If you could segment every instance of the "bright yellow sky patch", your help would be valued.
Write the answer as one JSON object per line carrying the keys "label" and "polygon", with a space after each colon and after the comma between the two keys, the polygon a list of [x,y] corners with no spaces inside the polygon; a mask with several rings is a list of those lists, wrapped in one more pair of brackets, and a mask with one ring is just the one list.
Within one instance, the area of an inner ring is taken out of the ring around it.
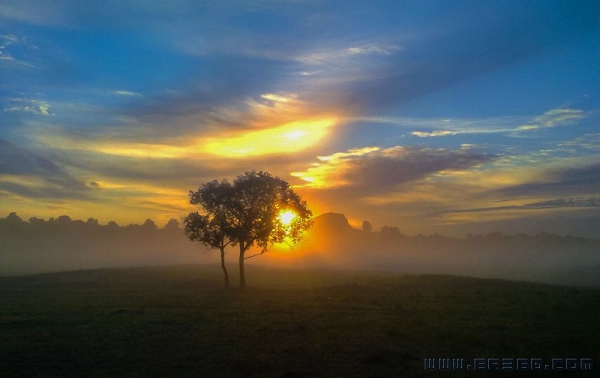
{"label": "bright yellow sky patch", "polygon": [[204,138],[197,139],[193,144],[177,145],[150,143],[128,143],[116,142],[75,140],[60,136],[46,136],[43,141],[47,144],[53,146],[59,145],[64,148],[79,149],[98,152],[103,154],[139,158],[168,159],[175,159],[207,152],[213,155],[236,158],[267,155],[282,153],[294,153],[312,147],[324,139],[329,133],[330,129],[335,123],[335,118],[326,118],[322,119],[292,122],[278,127],[247,132],[237,136]]}
{"label": "bright yellow sky patch", "polygon": [[205,151],[215,155],[235,158],[297,152],[312,147],[324,139],[329,133],[330,129],[335,123],[335,118],[325,118],[321,119],[298,121],[285,124],[281,126],[262,130],[247,132],[236,136],[220,138],[211,138],[206,140],[206,144],[200,148]]}

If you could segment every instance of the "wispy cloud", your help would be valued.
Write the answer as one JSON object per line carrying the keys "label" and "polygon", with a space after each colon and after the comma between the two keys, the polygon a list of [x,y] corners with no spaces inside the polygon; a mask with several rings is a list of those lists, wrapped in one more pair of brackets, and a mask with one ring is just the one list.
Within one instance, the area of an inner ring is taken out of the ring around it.
{"label": "wispy cloud", "polygon": [[563,147],[579,147],[590,150],[600,150],[600,133],[592,133],[586,134],[584,136],[576,138],[572,140],[559,143],[558,146]]}
{"label": "wispy cloud", "polygon": [[21,112],[28,113],[45,116],[55,115],[50,112],[50,107],[47,101],[31,99],[14,98],[9,100],[14,104],[10,106],[3,109],[3,112]]}
{"label": "wispy cloud", "polygon": [[0,40],[2,41],[0,44],[0,49],[6,49],[7,47],[12,45],[17,46],[24,46],[31,49],[38,49],[37,46],[29,42],[28,38],[24,36],[20,36],[13,34],[5,34],[0,36]]}
{"label": "wispy cloud", "polygon": [[539,180],[511,186],[507,186],[500,189],[492,190],[488,195],[510,197],[514,198],[521,197],[558,195],[580,195],[593,194],[597,193],[600,186],[600,164],[594,164],[560,167],[551,167],[542,170]]}
{"label": "wispy cloud", "polygon": [[330,47],[313,50],[297,56],[293,59],[310,66],[315,66],[330,65],[337,66],[349,64],[348,60],[354,58],[371,55],[376,55],[387,56],[402,51],[402,47],[391,44],[385,44],[366,43],[358,45],[353,45],[344,48],[334,47]]}
{"label": "wispy cloud", "polygon": [[354,122],[378,123],[396,126],[410,131],[412,129],[421,129],[416,131],[411,131],[411,135],[419,137],[427,137],[451,135],[464,134],[476,134],[509,133],[515,131],[517,125],[527,121],[528,117],[518,116],[512,116],[481,118],[424,118],[402,117],[366,117],[358,116],[349,120]]}
{"label": "wispy cloud", "polygon": [[19,195],[36,198],[86,198],[88,186],[68,173],[49,158],[25,150],[6,140],[0,139],[0,189]]}
{"label": "wispy cloud", "polygon": [[450,131],[436,130],[435,131],[429,132],[422,132],[416,131],[411,133],[411,135],[412,135],[420,137],[434,137],[438,136],[455,135],[458,133],[456,132]]}
{"label": "wispy cloud", "polygon": [[118,90],[111,93],[121,96],[138,97],[143,97],[143,95],[139,93],[131,91],[123,90]]}
{"label": "wispy cloud", "polygon": [[0,35],[0,62],[6,69],[11,67],[24,69],[27,68],[39,68],[34,63],[29,62],[24,51],[38,50],[38,47],[30,43],[26,37],[12,34],[7,34],[3,35]]}
{"label": "wispy cloud", "polygon": [[590,198],[568,198],[566,199],[562,198],[551,200],[528,203],[522,205],[500,206],[484,207],[480,208],[460,209],[443,212],[447,214],[458,213],[468,213],[489,212],[513,210],[541,210],[548,209],[571,208],[596,208],[600,207],[600,198],[594,197]]}
{"label": "wispy cloud", "polygon": [[548,111],[541,115],[533,117],[518,116],[468,119],[454,118],[421,118],[399,117],[357,117],[352,120],[356,122],[383,123],[409,129],[422,129],[417,131],[413,131],[409,134],[418,137],[434,137],[464,134],[487,134],[500,133],[510,136],[516,136],[524,132],[546,128],[574,125],[588,115],[581,109],[557,108]]}
{"label": "wispy cloud", "polygon": [[558,108],[548,111],[541,116],[537,116],[528,123],[524,125],[518,126],[515,130],[516,132],[523,131],[534,130],[544,128],[551,128],[559,126],[570,125],[575,123],[585,117],[584,111],[578,109]]}

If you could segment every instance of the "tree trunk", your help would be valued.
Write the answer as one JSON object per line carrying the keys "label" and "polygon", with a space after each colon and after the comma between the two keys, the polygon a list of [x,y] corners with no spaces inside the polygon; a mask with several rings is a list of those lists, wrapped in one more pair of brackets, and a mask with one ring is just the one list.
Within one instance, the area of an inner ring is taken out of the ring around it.
{"label": "tree trunk", "polygon": [[228,273],[225,264],[225,253],[224,248],[221,248],[221,265],[224,275],[224,280],[225,288],[229,289],[230,286]]}
{"label": "tree trunk", "polygon": [[240,280],[240,288],[242,288],[246,287],[245,275],[244,268],[244,260],[245,246],[243,242],[240,242],[239,268]]}

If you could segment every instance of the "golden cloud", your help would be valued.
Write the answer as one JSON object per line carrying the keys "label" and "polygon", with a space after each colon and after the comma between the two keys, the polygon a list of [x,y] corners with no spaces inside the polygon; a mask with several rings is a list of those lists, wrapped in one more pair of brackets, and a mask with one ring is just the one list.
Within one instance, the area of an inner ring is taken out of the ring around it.
{"label": "golden cloud", "polygon": [[252,156],[293,153],[315,146],[320,142],[329,134],[331,127],[335,125],[336,119],[332,117],[315,119],[292,122],[277,127],[254,131],[245,132],[230,137],[218,138],[209,138],[199,143],[199,148],[204,151],[214,155],[226,157],[237,158]]}

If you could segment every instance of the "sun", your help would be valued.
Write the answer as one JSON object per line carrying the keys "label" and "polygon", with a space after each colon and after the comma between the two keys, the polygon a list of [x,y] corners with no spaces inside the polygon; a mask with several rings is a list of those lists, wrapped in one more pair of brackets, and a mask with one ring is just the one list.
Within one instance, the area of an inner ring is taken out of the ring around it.
{"label": "sun", "polygon": [[289,226],[293,220],[297,215],[293,212],[289,210],[287,210],[279,213],[278,218],[284,226]]}

